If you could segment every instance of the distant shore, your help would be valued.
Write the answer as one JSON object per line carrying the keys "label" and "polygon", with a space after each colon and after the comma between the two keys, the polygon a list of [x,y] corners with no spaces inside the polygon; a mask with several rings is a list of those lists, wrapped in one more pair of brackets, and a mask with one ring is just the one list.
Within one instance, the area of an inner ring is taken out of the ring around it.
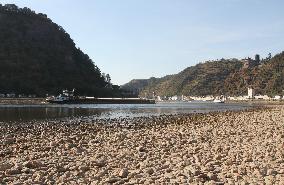
{"label": "distant shore", "polygon": [[[39,105],[48,104],[45,99],[46,98],[0,98],[0,105]],[[247,103],[265,105],[283,105],[284,103],[284,101],[282,100],[255,100],[237,101],[230,100],[225,102],[226,103]],[[174,101],[165,101],[166,104],[167,103],[174,103]],[[163,103],[165,103],[164,102],[160,102]]]}
{"label": "distant shore", "polygon": [[125,119],[85,120],[80,118],[63,121],[38,122],[27,124],[16,124],[0,123],[0,184],[34,183],[45,184],[113,184],[190,184],[195,183],[214,184],[219,183],[238,184],[278,184],[284,181],[283,149],[284,145],[284,105],[275,105],[269,108],[262,108],[244,111],[201,114],[188,114],[143,118]]}
{"label": "distant shore", "polygon": [[284,105],[284,100],[229,100],[225,102],[228,103],[247,103],[263,105]]}
{"label": "distant shore", "polygon": [[45,103],[45,98],[0,98],[0,105],[36,105],[45,104],[46,102]]}

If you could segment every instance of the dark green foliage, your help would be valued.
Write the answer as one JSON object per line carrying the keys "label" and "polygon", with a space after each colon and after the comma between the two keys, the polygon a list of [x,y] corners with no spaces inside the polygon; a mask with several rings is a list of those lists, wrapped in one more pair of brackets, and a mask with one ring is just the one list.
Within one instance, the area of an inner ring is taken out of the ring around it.
{"label": "dark green foliage", "polygon": [[14,92],[17,94],[36,94],[40,96],[47,94],[58,94],[63,88],[71,89],[75,88],[77,93],[81,95],[100,96],[112,96],[112,92],[111,88],[104,88],[108,84],[102,76],[99,68],[95,66],[91,59],[79,49],[75,45],[73,41],[63,28],[54,23],[43,14],[36,14],[28,8],[20,9],[13,5],[0,5],[0,93],[7,93]]}

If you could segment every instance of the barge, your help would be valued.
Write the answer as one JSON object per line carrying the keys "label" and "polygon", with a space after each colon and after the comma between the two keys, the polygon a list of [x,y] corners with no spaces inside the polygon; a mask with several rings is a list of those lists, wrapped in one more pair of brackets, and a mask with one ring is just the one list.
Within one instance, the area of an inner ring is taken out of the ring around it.
{"label": "barge", "polygon": [[78,96],[74,96],[74,89],[73,91],[63,90],[63,93],[55,97],[53,96],[45,98],[48,103],[59,104],[155,104],[155,100],[151,99],[135,98],[102,98],[90,97]]}

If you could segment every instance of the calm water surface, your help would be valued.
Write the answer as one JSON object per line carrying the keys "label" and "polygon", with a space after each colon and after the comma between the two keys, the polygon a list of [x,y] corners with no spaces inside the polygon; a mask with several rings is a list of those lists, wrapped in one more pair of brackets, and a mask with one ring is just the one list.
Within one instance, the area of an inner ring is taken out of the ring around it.
{"label": "calm water surface", "polygon": [[89,117],[93,119],[113,118],[128,117],[155,116],[163,114],[191,113],[201,113],[215,111],[238,110],[246,109],[251,106],[247,104],[232,104],[228,103],[222,104],[207,102],[180,102],[178,103],[168,103],[146,104],[145,105],[139,104],[96,104],[88,105],[84,104],[68,105],[0,105],[0,122],[17,121],[46,120],[44,119],[57,119],[69,117]]}

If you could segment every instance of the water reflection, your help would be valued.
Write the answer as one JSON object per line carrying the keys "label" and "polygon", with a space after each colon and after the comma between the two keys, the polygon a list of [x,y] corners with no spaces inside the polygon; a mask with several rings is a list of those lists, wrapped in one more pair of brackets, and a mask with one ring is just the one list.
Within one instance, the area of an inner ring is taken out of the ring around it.
{"label": "water reflection", "polygon": [[99,105],[31,105],[0,105],[0,121],[4,122],[13,121],[27,121],[32,120],[51,119],[69,117],[74,117],[87,116],[93,119],[108,118],[131,117],[149,116],[153,115],[170,114],[184,113],[205,112],[215,111],[236,110],[244,109],[250,106],[246,104],[221,104],[198,102],[191,102],[189,103],[161,103],[153,105],[120,105],[109,104]]}
{"label": "water reflection", "polygon": [[27,121],[31,120],[50,119],[58,118],[71,117],[88,116],[95,115],[100,115],[104,112],[108,110],[106,109],[82,109],[78,108],[58,107],[0,107],[0,121],[4,122],[11,121]]}

